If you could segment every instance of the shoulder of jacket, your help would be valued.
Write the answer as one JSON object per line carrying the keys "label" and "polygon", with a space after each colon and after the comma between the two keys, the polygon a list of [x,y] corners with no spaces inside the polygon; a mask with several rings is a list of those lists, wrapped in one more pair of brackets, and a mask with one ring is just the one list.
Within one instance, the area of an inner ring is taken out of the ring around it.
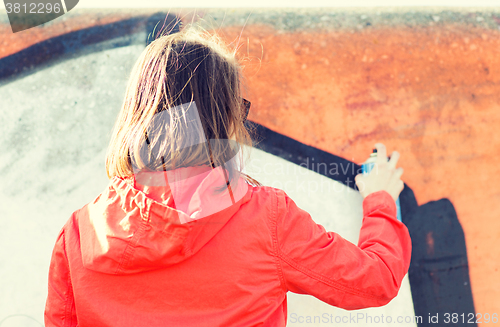
{"label": "shoulder of jacket", "polygon": [[258,204],[267,206],[271,214],[270,218],[272,221],[276,221],[278,217],[279,217],[285,213],[287,209],[287,204],[289,198],[285,191],[281,190],[281,189],[269,186],[253,186],[253,193],[252,197],[256,197],[255,199],[260,203]]}
{"label": "shoulder of jacket", "polygon": [[63,231],[68,235],[72,234],[73,236],[75,232],[78,236],[80,233],[79,229],[80,221],[81,219],[85,219],[88,215],[88,205],[90,204],[87,204],[82,207],[74,211],[69,218],[65,223],[61,230],[62,233]]}
{"label": "shoulder of jacket", "polygon": [[288,196],[286,194],[283,190],[274,187],[268,186],[252,186],[253,190],[253,194],[263,198],[269,198],[269,200],[275,199],[274,200],[278,199],[281,200]]}

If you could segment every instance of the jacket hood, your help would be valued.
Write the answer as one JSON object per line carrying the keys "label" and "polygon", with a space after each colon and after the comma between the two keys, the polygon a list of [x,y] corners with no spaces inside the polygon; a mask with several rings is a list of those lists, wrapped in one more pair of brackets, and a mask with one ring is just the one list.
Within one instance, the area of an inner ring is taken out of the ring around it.
{"label": "jacket hood", "polygon": [[142,172],[127,178],[113,177],[108,188],[93,201],[86,206],[84,213],[79,216],[78,223],[80,232],[81,252],[84,267],[96,271],[109,274],[130,274],[162,268],[185,260],[193,255],[215,236],[239,209],[241,205],[249,200],[251,188],[238,173],[231,182],[227,182],[227,171],[220,167],[199,166],[183,168],[164,172]]}

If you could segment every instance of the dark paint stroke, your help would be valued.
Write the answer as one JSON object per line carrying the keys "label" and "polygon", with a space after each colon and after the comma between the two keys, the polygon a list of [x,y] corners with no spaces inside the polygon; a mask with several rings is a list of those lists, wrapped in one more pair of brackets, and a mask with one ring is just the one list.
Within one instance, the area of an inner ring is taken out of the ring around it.
{"label": "dark paint stroke", "polygon": [[[179,19],[174,15],[160,12],[149,16],[139,16],[124,20],[108,24],[95,26],[57,36],[32,45],[15,53],[0,59],[0,81],[18,77],[22,74],[29,74],[35,72],[38,67],[52,63],[56,63],[61,60],[74,59],[80,56],[88,54],[89,50],[98,51],[131,45],[136,43],[133,38],[128,39],[122,37],[141,32],[150,31],[151,27],[158,23],[158,28],[163,27],[164,30],[168,25],[170,32],[174,32],[179,31]],[[108,42],[101,47],[94,48],[89,46],[96,45],[105,41],[109,41],[117,38],[117,42]],[[146,45],[150,43],[152,39],[152,34],[146,42]]]}
{"label": "dark paint stroke", "polygon": [[[418,326],[430,326],[443,325],[446,313],[464,313],[465,321],[455,325],[474,326],[476,323],[468,323],[469,314],[476,315],[470,285],[468,262],[463,230],[459,222],[453,204],[446,198],[419,206],[411,189],[406,185],[400,196],[402,219],[410,231],[413,249],[409,275],[415,314],[423,317],[423,322]],[[164,26],[163,21],[172,22],[172,17],[165,19],[165,13],[158,13],[148,17],[137,17],[106,25],[93,27],[59,36],[39,43],[0,60],[0,80],[10,77],[68,54],[82,55],[87,46],[136,32],[138,27],[147,28],[146,46],[158,32],[157,28]],[[255,128],[254,132],[258,137],[256,147],[264,151],[306,168],[355,189],[354,177],[360,170],[360,165],[292,139],[258,124],[247,122]],[[318,169],[318,164],[326,164],[329,168],[332,164],[342,168],[335,171]],[[439,315],[439,324],[429,322],[429,316]],[[115,46],[131,45],[127,42]],[[177,24],[172,31],[178,31]]]}
{"label": "dark paint stroke", "polygon": [[[456,313],[460,315],[464,313],[465,323],[459,315],[459,323],[452,326],[476,326],[474,317],[474,323],[468,323],[468,318],[475,316],[475,310],[470,283],[467,253],[463,231],[452,203],[447,199],[430,202],[418,207],[413,191],[406,185],[400,197],[402,220],[408,228],[412,239],[412,258],[409,271],[409,278],[416,317],[421,316],[422,320],[417,326],[434,326],[445,325],[446,315]],[[260,138],[256,147],[291,162],[313,170],[304,163],[311,162],[313,157],[315,163],[335,163],[339,166],[355,166],[354,171],[359,171],[360,166],[347,160],[316,148],[309,146],[273,131],[261,125],[257,125],[255,131]],[[333,175],[316,170],[317,173],[342,183],[347,186],[356,189],[353,182],[355,175],[350,168],[344,175],[344,170],[339,170],[339,175]],[[438,315],[439,320],[438,324],[429,321],[429,317]]]}

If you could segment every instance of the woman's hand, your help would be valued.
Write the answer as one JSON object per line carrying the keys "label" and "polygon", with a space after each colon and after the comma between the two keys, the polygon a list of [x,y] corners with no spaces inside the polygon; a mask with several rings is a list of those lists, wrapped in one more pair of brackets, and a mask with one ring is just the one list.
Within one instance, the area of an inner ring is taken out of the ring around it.
{"label": "woman's hand", "polygon": [[355,178],[356,184],[363,198],[372,193],[383,190],[387,191],[393,198],[396,201],[404,187],[404,182],[400,179],[403,172],[403,168],[395,168],[400,155],[397,151],[394,151],[391,156],[389,162],[387,159],[387,153],[385,145],[381,143],[377,143],[375,146],[377,150],[377,158],[373,169],[367,174],[358,174]]}

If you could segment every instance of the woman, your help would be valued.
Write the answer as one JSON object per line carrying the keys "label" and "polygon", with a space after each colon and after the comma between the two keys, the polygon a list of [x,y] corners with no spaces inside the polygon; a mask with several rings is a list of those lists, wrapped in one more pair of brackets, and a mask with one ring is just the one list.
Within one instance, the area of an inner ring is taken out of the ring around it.
{"label": "woman", "polygon": [[264,186],[241,172],[242,145],[252,145],[245,123],[250,103],[241,97],[241,72],[236,58],[217,37],[190,26],[178,33],[159,37],[146,48],[135,65],[130,78],[122,108],[114,128],[106,162],[110,185],[94,201],[74,212],[59,234],[53,251],[49,275],[49,289],[45,312],[45,326],[285,326],[287,317],[286,292],[310,294],[327,303],[345,309],[355,309],[385,305],[396,296],[410,263],[411,241],[406,227],[396,219],[395,201],[402,189],[401,168],[395,169],[399,154],[395,151],[388,162],[384,145],[377,143],[378,155],[377,169],[368,175],[357,175],[356,181],[363,197],[363,222],[357,246],[318,225],[281,190]]}

